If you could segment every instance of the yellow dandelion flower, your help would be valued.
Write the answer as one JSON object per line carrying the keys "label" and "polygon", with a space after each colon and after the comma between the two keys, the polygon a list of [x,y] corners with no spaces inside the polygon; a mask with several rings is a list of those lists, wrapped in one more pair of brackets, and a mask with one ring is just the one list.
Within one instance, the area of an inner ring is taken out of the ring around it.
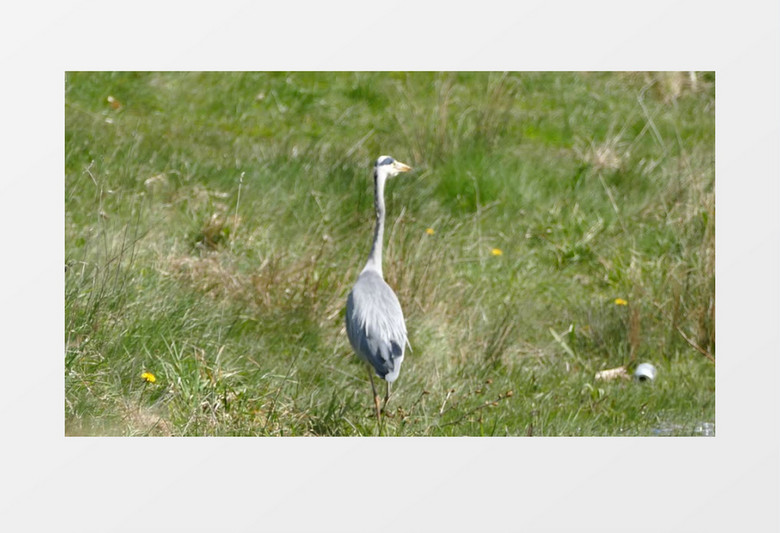
{"label": "yellow dandelion flower", "polygon": [[503,253],[501,249],[497,248],[493,248],[491,251],[491,254],[495,256],[501,256]]}
{"label": "yellow dandelion flower", "polygon": [[614,303],[615,305],[626,306],[628,302],[624,299],[620,298],[616,298],[614,301]]}
{"label": "yellow dandelion flower", "polygon": [[152,373],[148,372],[144,372],[141,374],[141,378],[150,383],[154,383],[156,381],[156,377]]}
{"label": "yellow dandelion flower", "polygon": [[434,229],[429,227],[429,228],[426,229],[426,233],[429,235],[433,235],[435,233]]}

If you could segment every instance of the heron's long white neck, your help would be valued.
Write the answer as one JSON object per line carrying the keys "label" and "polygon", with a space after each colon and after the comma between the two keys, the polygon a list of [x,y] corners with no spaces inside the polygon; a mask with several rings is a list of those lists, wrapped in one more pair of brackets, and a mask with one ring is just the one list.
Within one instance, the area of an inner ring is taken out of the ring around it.
{"label": "heron's long white neck", "polygon": [[386,178],[386,174],[383,170],[378,170],[375,176],[375,199],[376,221],[374,235],[374,239],[369,258],[363,270],[373,270],[383,277],[382,264],[382,252],[385,216],[384,190]]}

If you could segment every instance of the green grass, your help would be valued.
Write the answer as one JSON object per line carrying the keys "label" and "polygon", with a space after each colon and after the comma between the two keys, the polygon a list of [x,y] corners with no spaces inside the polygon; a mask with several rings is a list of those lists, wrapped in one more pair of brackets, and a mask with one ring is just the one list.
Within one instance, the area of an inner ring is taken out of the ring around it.
{"label": "green grass", "polygon": [[[714,307],[714,73],[674,73],[105,73],[68,73],[65,85],[65,250],[65,433],[71,435],[696,435],[715,418]],[[411,346],[382,424],[376,424],[367,374],[352,352],[343,329],[345,299],[368,255],[373,229],[371,165],[379,154],[390,154],[417,169],[388,183],[385,275],[404,307]],[[595,380],[597,371],[646,361],[658,366],[658,378],[652,383]],[[153,384],[140,379],[145,370],[157,376]]]}

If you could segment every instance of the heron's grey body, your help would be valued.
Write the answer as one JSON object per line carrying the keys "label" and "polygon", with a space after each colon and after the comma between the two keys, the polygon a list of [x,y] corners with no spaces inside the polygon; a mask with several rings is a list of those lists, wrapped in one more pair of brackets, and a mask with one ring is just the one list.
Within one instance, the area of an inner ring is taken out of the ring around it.
{"label": "heron's grey body", "polygon": [[[378,376],[388,383],[385,403],[389,396],[389,384],[397,379],[408,340],[403,314],[398,298],[383,278],[382,265],[382,244],[385,218],[384,191],[385,181],[399,173],[411,170],[408,166],[388,156],[382,156],[376,161],[374,172],[376,220],[373,245],[367,262],[347,299],[346,318],[346,330],[351,344],[358,357],[370,365]],[[374,388],[373,377],[369,370],[378,415],[379,417],[378,397]]]}
{"label": "heron's grey body", "polygon": [[403,314],[398,298],[379,273],[372,269],[366,269],[360,275],[347,300],[347,319],[346,323],[347,333],[351,344],[358,357],[372,366],[379,377],[391,383],[397,379],[404,356],[404,348],[408,341]]}

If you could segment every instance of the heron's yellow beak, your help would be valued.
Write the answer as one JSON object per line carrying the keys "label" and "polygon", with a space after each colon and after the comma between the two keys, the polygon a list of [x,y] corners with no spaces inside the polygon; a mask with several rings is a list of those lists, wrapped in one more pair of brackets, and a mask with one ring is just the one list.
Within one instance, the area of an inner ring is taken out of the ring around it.
{"label": "heron's yellow beak", "polygon": [[395,161],[393,164],[394,168],[400,172],[406,172],[411,170],[413,169],[409,166],[399,161]]}

